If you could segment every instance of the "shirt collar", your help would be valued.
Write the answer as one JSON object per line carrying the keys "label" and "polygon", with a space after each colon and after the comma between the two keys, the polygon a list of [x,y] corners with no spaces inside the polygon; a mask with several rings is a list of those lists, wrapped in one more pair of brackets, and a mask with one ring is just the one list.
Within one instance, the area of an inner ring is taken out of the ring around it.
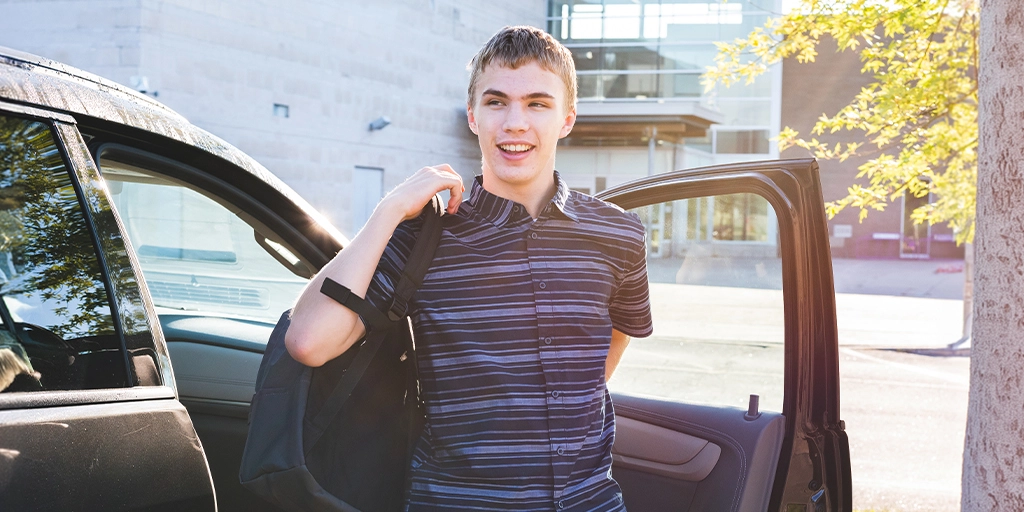
{"label": "shirt collar", "polygon": [[[523,205],[486,191],[483,186],[483,176],[477,176],[474,181],[468,202],[473,210],[498,227],[502,227],[511,221],[530,216]],[[575,202],[566,183],[562,180],[557,171],[553,171],[553,178],[556,183],[556,191],[551,201],[556,215],[560,214],[564,217],[578,222],[578,217],[575,211]],[[541,218],[546,214],[542,213]]]}

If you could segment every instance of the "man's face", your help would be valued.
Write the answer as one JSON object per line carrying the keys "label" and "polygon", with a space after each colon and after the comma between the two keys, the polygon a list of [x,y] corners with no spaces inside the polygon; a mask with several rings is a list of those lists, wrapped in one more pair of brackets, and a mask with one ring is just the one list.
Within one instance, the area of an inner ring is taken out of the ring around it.
{"label": "man's face", "polygon": [[558,75],[545,69],[534,61],[514,69],[490,64],[478,77],[475,102],[468,109],[469,126],[478,136],[482,153],[484,181],[490,187],[528,188],[542,180],[551,181],[557,141],[570,133],[576,118],[575,108],[566,104],[566,87]]}

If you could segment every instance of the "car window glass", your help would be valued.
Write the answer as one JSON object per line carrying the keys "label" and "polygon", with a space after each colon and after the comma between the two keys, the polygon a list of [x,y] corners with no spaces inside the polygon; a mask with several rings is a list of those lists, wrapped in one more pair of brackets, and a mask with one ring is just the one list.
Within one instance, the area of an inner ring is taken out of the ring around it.
{"label": "car window glass", "polygon": [[166,362],[161,365],[160,360],[166,357],[154,338],[150,322],[155,321],[155,316],[148,313],[140,288],[141,274],[133,264],[115,214],[108,198],[106,188],[86,142],[87,135],[80,133],[75,125],[56,123],[56,132],[67,150],[66,155],[76,173],[78,187],[86,213],[96,234],[102,262],[105,266],[108,287],[115,310],[115,317],[128,358],[131,385],[159,385],[173,381],[169,366]]}
{"label": "car window glass", "polygon": [[126,363],[114,325],[108,295],[93,239],[69,173],[50,128],[44,123],[0,115],[0,322],[0,391],[20,391],[122,387],[127,385]]}
{"label": "car window glass", "polygon": [[112,199],[137,255],[154,304],[159,308],[205,313],[225,314],[275,323],[283,311],[292,306],[308,279],[299,275],[309,271],[291,250],[241,209],[185,183],[138,166],[101,157],[101,169]]}
{"label": "car window glass", "polygon": [[781,411],[783,402],[784,362],[784,318],[781,261],[778,250],[778,228],[774,211],[765,199],[755,194],[735,194],[665,202],[634,209],[646,226],[648,242],[648,266],[655,334],[648,338],[632,340],[609,386],[612,390],[660,397],[692,403],[746,408],[751,394],[758,394],[761,410]]}

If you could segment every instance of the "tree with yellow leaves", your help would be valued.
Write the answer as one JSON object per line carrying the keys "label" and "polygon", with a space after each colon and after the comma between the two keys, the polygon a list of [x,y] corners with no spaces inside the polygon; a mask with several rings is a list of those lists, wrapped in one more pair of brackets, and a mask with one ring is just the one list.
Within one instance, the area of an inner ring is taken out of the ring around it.
{"label": "tree with yellow leaves", "polygon": [[[875,80],[861,89],[852,102],[833,115],[824,115],[816,122],[809,139],[786,126],[779,135],[779,148],[803,147],[818,159],[844,159],[857,155],[871,158],[857,169],[860,182],[849,187],[847,196],[827,204],[830,218],[847,206],[859,207],[861,219],[871,210],[882,210],[889,202],[908,193],[922,198],[930,192],[935,200],[911,213],[915,222],[947,223],[955,231],[958,244],[973,240],[977,168],[978,122],[978,5],[975,0],[801,0],[795,8],[735,42],[719,44],[717,59],[704,76],[706,88],[743,81],[751,82],[773,64],[790,57],[805,63],[816,59],[818,42],[829,36],[836,41],[840,50],[859,52],[863,73],[871,73]],[[863,133],[863,141],[829,146],[815,136],[844,130]]]}

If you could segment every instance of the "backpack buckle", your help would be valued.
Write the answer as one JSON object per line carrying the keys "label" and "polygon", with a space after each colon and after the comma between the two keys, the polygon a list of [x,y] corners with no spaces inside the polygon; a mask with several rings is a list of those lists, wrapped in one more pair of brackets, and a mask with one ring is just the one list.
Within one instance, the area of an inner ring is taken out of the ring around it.
{"label": "backpack buckle", "polygon": [[387,315],[391,321],[396,322],[402,319],[406,314],[408,307],[407,303],[398,296],[396,295],[393,299]]}

